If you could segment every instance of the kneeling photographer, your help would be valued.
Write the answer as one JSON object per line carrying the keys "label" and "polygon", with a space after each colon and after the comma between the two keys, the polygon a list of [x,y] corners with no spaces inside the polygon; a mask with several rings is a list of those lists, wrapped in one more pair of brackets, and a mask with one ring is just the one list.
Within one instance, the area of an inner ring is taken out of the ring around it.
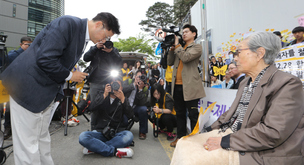
{"label": "kneeling photographer", "polygon": [[100,41],[94,46],[93,46],[85,53],[83,58],[85,62],[87,62],[91,61],[90,66],[91,68],[92,66],[92,71],[90,71],[90,74],[87,81],[90,83],[90,90],[89,94],[92,101],[95,97],[98,92],[99,91],[104,90],[104,85],[111,82],[110,71],[113,70],[121,70],[122,60],[118,50],[114,47],[113,48],[113,43],[110,41]]}
{"label": "kneeling photographer", "polygon": [[152,110],[158,119],[159,119],[158,123],[159,129],[160,127],[160,132],[163,132],[167,134],[167,140],[172,140],[177,136],[173,132],[174,127],[178,126],[177,125],[176,113],[174,107],[174,101],[171,95],[165,91],[162,85],[158,83],[155,83],[151,88],[151,101],[150,103]]}
{"label": "kneeling photographer", "polygon": [[131,144],[133,140],[133,134],[122,126],[123,124],[123,115],[125,115],[129,118],[133,118],[133,111],[127,99],[122,91],[121,79],[113,81],[111,84],[106,84],[103,91],[99,91],[96,96],[94,102],[89,106],[92,106],[91,113],[91,131],[86,131],[81,133],[79,137],[79,143],[84,146],[83,153],[86,154],[93,153],[97,153],[107,157],[113,156],[122,157],[132,157],[134,153],[131,148],[124,148]]}
{"label": "kneeling photographer", "polygon": [[146,76],[142,75],[142,71],[138,70],[135,75],[135,79],[128,79],[123,82],[123,90],[125,94],[125,95],[133,109],[134,113],[135,116],[139,118],[139,139],[144,140],[146,139],[146,134],[148,131],[148,116],[147,112],[148,96],[148,88],[146,87],[146,83],[145,83],[147,80]]}

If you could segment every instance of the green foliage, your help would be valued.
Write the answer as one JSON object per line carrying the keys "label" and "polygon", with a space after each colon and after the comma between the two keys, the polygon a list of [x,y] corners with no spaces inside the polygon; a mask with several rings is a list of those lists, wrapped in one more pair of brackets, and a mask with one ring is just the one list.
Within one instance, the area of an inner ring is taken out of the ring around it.
{"label": "green foliage", "polygon": [[155,53],[156,44],[158,44],[158,42],[153,42],[153,40],[148,38],[146,35],[140,34],[136,37],[130,37],[126,39],[117,39],[120,41],[116,42],[113,42],[115,47],[117,48],[119,52],[133,52],[144,53],[149,55],[148,60],[154,60],[158,58],[154,55]]}
{"label": "green foliage", "polygon": [[160,2],[158,2],[153,5],[154,6],[149,7],[148,11],[146,13],[147,20],[143,20],[138,24],[144,27],[141,29],[146,32],[154,32],[160,27],[166,27],[167,24],[175,22],[174,21],[173,14],[173,7],[166,3]]}
{"label": "green foliage", "polygon": [[144,35],[141,34],[136,37],[130,37],[126,39],[119,39],[119,42],[114,42],[114,47],[116,47],[119,51],[120,52],[137,52],[144,53],[148,54],[152,56],[154,55],[154,48],[157,43],[158,42],[152,42],[152,39],[149,39]]}
{"label": "green foliage", "polygon": [[173,23],[178,24],[182,23],[182,21],[190,10],[191,8],[198,0],[181,0],[177,1],[174,5],[173,11],[174,11],[175,22]]}

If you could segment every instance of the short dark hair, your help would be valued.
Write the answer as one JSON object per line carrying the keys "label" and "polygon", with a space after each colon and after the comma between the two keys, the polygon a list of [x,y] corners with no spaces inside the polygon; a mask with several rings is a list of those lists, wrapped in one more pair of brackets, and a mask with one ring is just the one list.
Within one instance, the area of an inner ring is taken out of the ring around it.
{"label": "short dark hair", "polygon": [[292,33],[303,32],[304,32],[304,27],[302,26],[297,26],[299,27],[295,27],[292,31]]}
{"label": "short dark hair", "polygon": [[281,32],[279,31],[274,31],[273,33],[278,36],[281,36]]}
{"label": "short dark hair", "polygon": [[98,21],[102,21],[105,25],[103,26],[105,26],[107,30],[112,30],[114,34],[118,34],[119,36],[120,32],[120,26],[118,22],[118,20],[115,16],[110,13],[104,12],[100,12],[102,13],[97,14],[93,19],[94,22]]}
{"label": "short dark hair", "polygon": [[28,41],[33,42],[32,38],[30,37],[24,36],[26,37],[22,37],[20,41],[20,43],[23,43],[23,41]]}
{"label": "short dark hair", "polygon": [[192,33],[195,32],[196,34],[194,38],[194,41],[197,37],[197,28],[195,26],[188,24],[187,24],[183,26],[183,29],[189,28],[189,29]]}

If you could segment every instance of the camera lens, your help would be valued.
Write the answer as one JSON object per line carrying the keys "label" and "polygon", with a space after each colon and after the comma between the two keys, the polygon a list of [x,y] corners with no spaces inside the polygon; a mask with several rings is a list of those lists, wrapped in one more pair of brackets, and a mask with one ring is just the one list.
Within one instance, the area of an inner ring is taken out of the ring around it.
{"label": "camera lens", "polygon": [[111,84],[111,88],[116,91],[118,91],[120,87],[120,84],[118,82],[114,82]]}

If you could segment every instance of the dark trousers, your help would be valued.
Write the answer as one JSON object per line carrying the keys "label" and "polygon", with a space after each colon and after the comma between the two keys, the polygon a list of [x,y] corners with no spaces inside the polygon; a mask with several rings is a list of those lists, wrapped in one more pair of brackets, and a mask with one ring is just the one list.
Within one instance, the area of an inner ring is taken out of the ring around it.
{"label": "dark trousers", "polygon": [[172,95],[171,88],[171,84],[173,83],[169,82],[166,81],[166,92],[170,94],[171,95]]}
{"label": "dark trousers", "polygon": [[162,129],[167,128],[167,132],[172,132],[175,126],[176,128],[177,124],[176,116],[171,114],[162,114],[160,118],[159,119],[159,124],[158,122],[160,129]]}
{"label": "dark trousers", "polygon": [[186,135],[187,133],[187,109],[188,111],[188,116],[190,120],[191,126],[191,130],[193,130],[197,122],[198,116],[199,116],[198,107],[198,103],[199,99],[197,99],[189,101],[184,101],[183,92],[183,86],[181,85],[175,85],[174,90],[173,99],[174,97],[174,104],[176,113],[177,121],[177,138],[180,138]]}

